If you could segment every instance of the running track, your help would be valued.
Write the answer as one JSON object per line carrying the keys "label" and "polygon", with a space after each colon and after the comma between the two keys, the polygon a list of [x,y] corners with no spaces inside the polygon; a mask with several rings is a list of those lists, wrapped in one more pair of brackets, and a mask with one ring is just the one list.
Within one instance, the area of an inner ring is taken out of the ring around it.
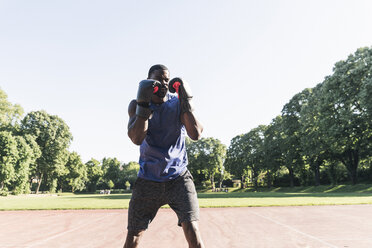
{"label": "running track", "polygon": [[[346,205],[340,206],[265,207],[201,209],[200,227],[205,244],[207,248],[262,247],[288,248],[295,247],[301,248],[340,247],[368,248],[372,247],[372,205]],[[62,210],[58,211],[0,211],[0,248],[63,247],[93,247],[118,248],[123,246],[126,230],[127,210]],[[176,215],[169,209],[161,209],[145,234],[140,245],[143,248],[186,248],[187,245],[181,228],[176,225],[177,221]]]}

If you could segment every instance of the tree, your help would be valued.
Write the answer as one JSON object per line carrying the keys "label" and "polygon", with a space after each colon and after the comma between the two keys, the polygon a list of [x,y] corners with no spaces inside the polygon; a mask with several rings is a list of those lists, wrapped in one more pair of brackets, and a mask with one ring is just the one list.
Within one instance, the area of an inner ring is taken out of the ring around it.
{"label": "tree", "polygon": [[304,162],[302,157],[301,134],[301,126],[300,122],[301,112],[302,107],[307,101],[310,93],[308,89],[305,90],[293,96],[289,102],[285,104],[282,110],[282,138],[282,145],[281,147],[284,160],[284,164],[287,168],[289,172],[290,180],[290,186],[293,187],[294,183],[295,171],[300,172],[303,168]]}
{"label": "tree", "polygon": [[28,183],[29,179],[30,171],[30,165],[33,164],[38,156],[32,148],[27,142],[25,138],[21,136],[15,136],[15,141],[16,139],[17,145],[18,157],[14,167],[15,174],[12,181],[13,192],[17,194],[22,193],[27,193],[30,191],[30,187]]}
{"label": "tree", "polygon": [[[372,140],[370,135],[371,125],[371,120],[368,114],[368,109],[360,103],[366,103],[366,98],[363,99],[363,90],[367,89],[372,76],[372,48],[361,48],[351,55],[344,61],[340,61],[335,64],[332,75],[326,77],[322,86],[322,92],[323,96],[319,102],[319,110],[322,114],[319,127],[326,136],[326,144],[332,154],[340,161],[344,164],[348,171],[353,184],[357,184],[357,173],[359,161],[368,156],[368,147]],[[368,106],[368,101],[365,106]]]}
{"label": "tree", "polygon": [[226,159],[224,164],[227,171],[235,176],[239,178],[241,178],[241,188],[245,188],[245,176],[246,178],[248,172],[247,167],[247,159],[245,155],[246,147],[248,144],[246,141],[246,137],[245,133],[240,135],[236,136],[231,140],[230,145],[227,151]]}
{"label": "tree", "polygon": [[[15,194],[28,192],[30,188],[28,184],[29,176],[32,166],[40,155],[40,150],[35,141],[33,136],[22,133],[19,125],[19,121],[23,113],[23,110],[20,105],[10,103],[7,99],[5,92],[0,89],[0,131],[4,131],[2,134],[2,141],[0,147],[2,154],[1,154],[3,165],[1,169],[3,177],[7,173],[6,180],[3,180],[0,187],[4,187],[6,181],[8,186]],[[16,151],[13,149],[16,144]]]}
{"label": "tree", "polygon": [[330,154],[327,151],[326,141],[327,137],[319,128],[323,113],[319,111],[318,104],[320,98],[322,93],[321,89],[322,85],[318,84],[314,89],[308,89],[309,95],[306,103],[302,105],[301,112],[300,120],[301,126],[301,139],[302,153],[304,156],[306,161],[310,166],[311,169],[314,173],[314,178],[316,186],[320,185],[320,167],[324,164],[325,160],[330,158]]}
{"label": "tree", "polygon": [[62,119],[55,115],[50,115],[43,111],[35,111],[27,114],[21,123],[21,129],[24,134],[29,134],[34,136],[37,144],[39,145],[41,152],[41,156],[36,161],[36,165],[34,170],[38,179],[38,185],[36,191],[37,194],[44,177],[49,180],[49,184],[51,189],[56,186],[56,181],[58,177],[64,173],[65,169],[64,167],[68,158],[68,153],[67,149],[72,141],[72,136],[67,125]]}
{"label": "tree", "polygon": [[366,114],[370,117],[369,120],[372,120],[372,81],[372,77],[370,78],[365,80],[365,81],[361,90],[360,95],[361,103],[361,107],[365,110]]}
{"label": "tree", "polygon": [[[366,115],[366,119],[368,123],[368,130],[366,130],[365,135],[368,140],[372,139],[372,88],[372,77],[368,79],[367,78],[364,85],[361,91],[360,97],[361,99],[361,107],[366,110],[365,111]],[[372,157],[372,142],[370,142],[368,147],[366,156]],[[371,164],[370,170],[372,173],[372,166]]]}
{"label": "tree", "polygon": [[[120,178],[121,172],[121,165],[120,161],[117,160],[117,158],[104,158],[102,161],[103,177],[104,181],[108,187],[109,180],[110,181],[112,181],[115,185],[116,186],[112,186],[112,188],[119,185],[121,183],[121,176]],[[124,182],[122,182],[124,184],[125,180]]]}
{"label": "tree", "polygon": [[264,154],[264,162],[263,164],[266,171],[267,185],[270,188],[272,185],[273,178],[273,174],[278,170],[283,163],[283,157],[281,149],[282,141],[282,136],[281,125],[282,117],[278,116],[273,119],[269,126],[266,129],[264,135],[264,142],[263,146]]}
{"label": "tree", "polygon": [[7,98],[7,94],[0,88],[0,130],[8,129],[12,126],[16,124],[16,122],[20,119],[23,114],[23,110],[21,106],[17,104],[13,104],[9,102]]}
{"label": "tree", "polygon": [[245,136],[245,141],[246,143],[244,153],[245,158],[248,168],[251,173],[252,180],[256,190],[258,187],[258,178],[260,174],[264,169],[265,167],[264,163],[265,161],[264,144],[264,140],[265,136],[264,136],[267,126],[261,125],[248,132]]}
{"label": "tree", "polygon": [[11,132],[5,131],[0,131],[0,190],[7,190],[10,183],[15,177],[15,167],[19,157],[19,153],[17,147],[17,141]]}
{"label": "tree", "polygon": [[241,188],[244,188],[245,177],[250,175],[256,189],[258,186],[258,178],[260,174],[265,168],[265,150],[264,146],[265,132],[268,127],[264,125],[260,125],[249,132],[245,134],[237,136],[233,138],[229,147],[225,164],[226,170],[235,175],[236,176],[241,176],[242,180]]}
{"label": "tree", "polygon": [[80,156],[75,152],[73,152],[69,154],[68,160],[65,166],[68,172],[64,175],[62,175],[63,181],[68,185],[72,192],[79,191],[81,191],[85,189],[85,183],[86,183],[88,179],[87,172],[87,166],[83,163],[82,162]]}
{"label": "tree", "polygon": [[113,181],[111,180],[110,179],[107,183],[108,188],[110,189],[114,188],[115,185]]}
{"label": "tree", "polygon": [[130,189],[131,183],[128,181],[126,181],[125,184],[125,189],[128,190]]}
{"label": "tree", "polygon": [[224,172],[224,168],[223,166],[226,154],[226,146],[221,143],[218,139],[212,138],[203,138],[194,142],[187,139],[187,148],[189,163],[188,167],[193,174],[201,174],[206,176],[210,180],[213,190],[215,187],[215,175],[220,174]]}
{"label": "tree", "polygon": [[31,150],[31,152],[29,156],[30,161],[29,166],[29,172],[28,179],[30,183],[30,189],[32,186],[32,182],[34,178],[35,178],[37,165],[36,164],[37,159],[41,156],[41,151],[39,146],[36,142],[36,137],[34,136],[33,135],[20,133],[20,135],[24,138],[26,143],[27,143]]}
{"label": "tree", "polygon": [[88,191],[93,192],[95,192],[97,188],[97,185],[102,181],[103,171],[99,161],[93,158],[86,163],[87,171],[87,179],[88,177],[87,183],[87,187]]}
{"label": "tree", "polygon": [[138,172],[140,168],[140,165],[136,162],[135,162],[132,161],[127,164],[123,164],[122,169],[122,180],[131,184],[129,185],[134,185],[135,182],[137,178]]}

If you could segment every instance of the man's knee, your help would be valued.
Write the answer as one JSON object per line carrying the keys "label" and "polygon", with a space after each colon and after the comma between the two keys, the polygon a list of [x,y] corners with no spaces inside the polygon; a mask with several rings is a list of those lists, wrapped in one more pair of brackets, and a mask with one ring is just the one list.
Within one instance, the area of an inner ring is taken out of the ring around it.
{"label": "man's knee", "polygon": [[143,234],[145,230],[128,230],[127,236],[134,237],[139,237]]}
{"label": "man's knee", "polygon": [[185,231],[195,233],[199,231],[198,223],[195,221],[185,221],[187,222],[182,222],[181,224],[183,228]]}

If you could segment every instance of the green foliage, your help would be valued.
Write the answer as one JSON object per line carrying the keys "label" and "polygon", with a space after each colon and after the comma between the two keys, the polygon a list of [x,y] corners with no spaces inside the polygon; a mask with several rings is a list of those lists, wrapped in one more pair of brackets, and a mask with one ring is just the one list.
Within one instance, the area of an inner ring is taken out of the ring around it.
{"label": "green foliage", "polygon": [[7,94],[0,88],[0,130],[8,129],[17,124],[17,121],[20,119],[23,114],[23,110],[21,106],[17,104],[14,104],[14,105],[9,102],[7,98]]}
{"label": "green foliage", "polygon": [[[54,188],[56,185],[56,179],[65,173],[65,167],[68,157],[68,153],[67,149],[72,141],[72,136],[66,123],[62,119],[57,116],[48,114],[44,111],[29,112],[22,121],[21,126],[22,132],[25,134],[33,135],[39,147],[40,147],[41,155],[36,161],[36,165],[34,171],[39,180],[39,186],[44,176],[48,181],[49,188]],[[40,190],[38,186],[37,191]]]}
{"label": "green foliage", "polygon": [[300,129],[301,137],[300,136],[302,149],[301,153],[304,157],[304,159],[310,167],[314,174],[314,181],[315,185],[320,185],[320,169],[322,165],[324,165],[326,159],[331,159],[330,154],[327,150],[324,140],[325,136],[324,135],[319,128],[320,122],[322,118],[322,113],[316,107],[320,97],[321,97],[321,84],[318,84],[315,88],[311,89],[307,89],[309,93],[306,100],[306,103],[302,105],[301,111],[300,113],[301,115],[299,120],[301,125],[301,131]]}
{"label": "green foliage", "polygon": [[348,57],[346,61],[340,61],[335,64],[333,75],[327,77],[322,85],[322,94],[318,106],[319,110],[322,114],[319,123],[319,128],[324,135],[324,142],[334,157],[344,164],[348,170],[351,180],[355,184],[357,181],[357,171],[360,160],[369,156],[368,147],[371,141],[371,137],[370,133],[371,127],[371,120],[366,108],[360,102],[366,102],[363,90],[367,89],[372,76],[372,49],[366,48],[360,48],[353,54]]}
{"label": "green foliage", "polygon": [[361,103],[361,107],[363,108],[370,118],[371,121],[372,117],[372,78],[369,78],[365,80],[365,81],[360,92]]}
{"label": "green foliage", "polygon": [[115,185],[113,181],[111,180],[110,179],[107,183],[108,188],[110,189],[114,188]]}
{"label": "green foliage", "polygon": [[[227,154],[225,166],[228,171],[237,177],[242,177],[243,182],[247,176],[252,175],[254,182],[265,174],[265,184],[270,187],[272,182],[275,184],[289,182],[292,187],[297,184],[306,185],[318,185],[322,182],[328,182],[335,184],[345,181],[345,171],[349,174],[351,182],[355,184],[359,175],[365,180],[370,180],[372,172],[369,164],[359,169],[361,161],[370,161],[372,153],[372,48],[361,48],[344,60],[336,63],[332,75],[326,77],[324,81],[311,89],[305,89],[292,97],[288,103],[284,105],[281,116],[275,118],[264,131],[263,145],[259,141],[256,128],[247,133],[234,137],[231,141]],[[347,170],[341,167],[341,162]],[[286,171],[282,170],[285,165]]]}
{"label": "green foliage", "polygon": [[[246,147],[248,146],[248,142],[246,142],[246,136],[244,135],[238,135],[232,139],[229,148],[228,148],[225,162],[225,166],[226,170],[237,177],[241,178],[244,183],[244,178],[247,174],[247,160],[245,154]],[[243,183],[242,185],[243,188]]]}
{"label": "green foliage", "polygon": [[125,184],[126,189],[130,189],[130,187],[131,185],[129,181],[126,181]]}
{"label": "green foliage", "polygon": [[35,162],[34,156],[32,148],[28,145],[25,139],[21,136],[15,136],[15,139],[17,143],[18,157],[18,158],[14,167],[15,173],[15,175],[12,181],[13,192],[16,194],[27,193],[29,192],[29,185],[28,185],[30,170],[30,164]]}
{"label": "green foliage", "polygon": [[[135,162],[132,161],[127,164],[123,164],[122,167],[121,177],[122,177],[121,181],[123,182],[125,181],[129,183],[129,187],[130,185],[134,185],[135,180],[136,182],[138,172],[140,168],[140,165],[136,162]],[[128,188],[127,184],[125,182],[125,187]]]}
{"label": "green foliage", "polygon": [[8,190],[7,188],[3,188],[1,189],[0,190],[0,196],[8,196],[9,195]]}
{"label": "green foliage", "polygon": [[[115,187],[119,187],[119,183],[123,183],[126,181],[121,181],[121,165],[120,161],[117,160],[117,158],[104,158],[102,161],[103,179],[106,184],[110,189]],[[111,188],[109,185],[110,181],[115,184]]]}
{"label": "green foliage", "polygon": [[89,192],[95,192],[99,183],[102,183],[103,171],[99,161],[97,161],[97,160],[93,158],[86,163],[87,171],[87,188]]}
{"label": "green foliage", "polygon": [[301,137],[302,136],[301,129],[300,119],[302,106],[308,101],[308,97],[310,93],[309,89],[305,89],[305,90],[295,95],[288,103],[284,105],[282,112],[282,125],[281,125],[283,133],[282,138],[281,150],[283,155],[284,162],[284,166],[288,169],[290,178],[290,185],[294,187],[294,177],[295,173],[303,171],[304,162],[302,154]]}
{"label": "green foliage", "polygon": [[281,129],[282,121],[282,116],[278,116],[272,120],[272,121],[266,129],[264,133],[263,151],[264,153],[263,169],[266,173],[266,183],[269,188],[271,187],[274,179],[274,175],[280,168],[284,163],[284,159],[282,151],[282,127]]}
{"label": "green foliage", "polygon": [[72,152],[69,156],[68,160],[65,166],[66,167],[66,171],[67,173],[63,175],[62,176],[64,183],[68,186],[68,190],[70,190],[73,192],[77,191],[81,191],[85,189],[86,185],[85,185],[88,179],[87,172],[87,165],[83,164],[80,157],[76,152]]}
{"label": "green foliage", "polygon": [[218,139],[210,138],[203,138],[199,140],[194,142],[189,139],[188,138],[186,142],[188,158],[189,162],[188,167],[192,174],[197,176],[195,181],[200,185],[205,179],[209,179],[211,185],[213,189],[215,186],[214,182],[216,174],[224,174],[224,166],[223,166],[226,153],[226,146],[221,143]]}
{"label": "green foliage", "polygon": [[262,125],[258,127],[253,129],[246,134],[237,136],[233,139],[229,148],[225,164],[228,171],[236,176],[241,177],[243,182],[246,181],[244,177],[248,177],[250,181],[252,181],[255,187],[258,187],[258,179],[262,171],[265,166],[265,151],[264,144],[265,132],[268,126]]}
{"label": "green foliage", "polygon": [[19,157],[19,153],[17,149],[17,141],[15,137],[10,132],[6,131],[0,131],[0,190],[10,185],[11,181],[15,178],[16,174],[15,167],[17,163]]}

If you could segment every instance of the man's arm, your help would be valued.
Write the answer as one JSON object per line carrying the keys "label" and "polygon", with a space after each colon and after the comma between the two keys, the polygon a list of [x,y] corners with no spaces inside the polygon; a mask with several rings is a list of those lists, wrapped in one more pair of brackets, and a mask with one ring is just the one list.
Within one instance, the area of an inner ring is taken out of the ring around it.
{"label": "man's arm", "polygon": [[161,83],[155,80],[148,79],[146,80],[142,80],[139,84],[137,95],[137,99],[130,102],[128,109],[129,116],[128,131],[128,135],[134,144],[141,145],[146,136],[148,128],[148,120],[151,116],[152,112],[150,108],[150,103],[155,87],[161,86]]}
{"label": "man's arm", "polygon": [[171,93],[177,92],[178,96],[179,96],[181,116],[181,122],[185,127],[188,135],[192,140],[196,140],[200,139],[203,128],[202,124],[199,122],[194,113],[194,109],[192,101],[192,93],[190,88],[187,82],[178,77],[172,79],[169,83],[169,89]]}
{"label": "man's arm", "polygon": [[185,112],[181,114],[181,123],[185,126],[188,136],[193,140],[199,140],[203,131],[203,127],[202,125],[196,117],[193,112]]}
{"label": "man's arm", "polygon": [[136,113],[137,102],[136,100],[132,100],[129,105],[128,110],[129,117],[128,128],[128,135],[132,142],[137,145],[141,145],[141,144],[146,136],[148,128],[148,119],[143,117],[137,116]]}

